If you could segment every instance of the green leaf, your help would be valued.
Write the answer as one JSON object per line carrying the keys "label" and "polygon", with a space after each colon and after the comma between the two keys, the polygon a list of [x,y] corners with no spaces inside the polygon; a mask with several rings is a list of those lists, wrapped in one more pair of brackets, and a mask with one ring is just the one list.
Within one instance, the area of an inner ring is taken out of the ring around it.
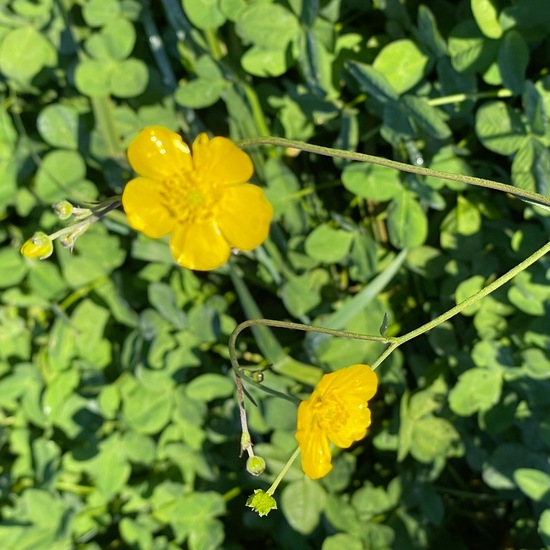
{"label": "green leaf", "polygon": [[222,26],[225,22],[226,19],[223,11],[221,8],[219,0],[182,0],[183,7],[186,13],[193,25],[200,29],[215,29]]}
{"label": "green leaf", "polygon": [[342,182],[345,188],[356,195],[364,198],[380,202],[390,200],[402,192],[403,188],[400,181],[400,173],[393,169],[381,166],[365,163],[353,163],[346,166],[342,173]]}
{"label": "green leaf", "polygon": [[484,104],[479,108],[476,114],[475,128],[477,136],[486,148],[494,152],[504,155],[510,155],[516,152],[521,146],[526,135],[526,129],[518,112],[514,110],[505,103],[501,101],[492,101]]}
{"label": "green leaf", "polygon": [[307,237],[305,243],[305,249],[307,254],[311,257],[326,263],[335,263],[343,260],[347,255],[353,239],[353,234],[339,229],[335,229],[326,224],[323,224],[316,227]]}
{"label": "green leaf", "polygon": [[502,372],[496,368],[472,368],[459,376],[458,382],[449,394],[449,406],[455,413],[461,416],[468,416],[476,412],[489,410],[500,399],[502,388]]}
{"label": "green leaf", "polygon": [[441,111],[434,107],[430,106],[426,99],[410,95],[406,95],[402,99],[410,116],[419,127],[431,137],[441,140],[448,138],[451,134],[451,130],[443,119]]}
{"label": "green leaf", "polygon": [[135,382],[135,383],[123,388],[122,393],[123,406],[122,409],[122,417],[127,426],[139,433],[146,434],[154,434],[160,432],[168,422],[170,418],[172,410],[172,401],[171,396],[164,388],[147,386],[142,383]]}
{"label": "green leaf", "polygon": [[121,4],[116,0],[90,0],[82,6],[82,14],[86,22],[89,26],[96,27],[102,26],[112,21],[120,15],[121,9]]}
{"label": "green leaf", "polygon": [[130,98],[135,97],[143,93],[147,86],[149,79],[149,72],[146,64],[140,60],[131,58],[123,61],[112,66],[110,74],[110,90],[113,95],[123,98]]}
{"label": "green leaf", "polygon": [[387,210],[388,214],[387,220],[389,237],[392,244],[398,248],[410,248],[422,245],[426,239],[428,227],[426,215],[416,198],[414,194],[404,189],[400,194],[393,198]]}
{"label": "green leaf", "polygon": [[450,422],[443,418],[428,415],[414,421],[413,426],[410,451],[412,456],[421,462],[428,463],[447,456],[455,443],[460,439],[459,434]]}
{"label": "green leaf", "polygon": [[[479,275],[475,275],[461,282],[457,287],[455,293],[455,298],[456,304],[458,304],[470,297],[480,290],[485,286],[485,277]],[[470,305],[461,312],[462,315],[469,316],[473,315],[482,307],[482,303],[480,301]]]}
{"label": "green leaf", "polygon": [[134,47],[136,40],[136,33],[133,25],[125,19],[121,18],[116,18],[106,24],[100,32],[94,34],[86,41],[85,46],[87,52],[95,59],[101,61],[105,61],[116,60],[120,61],[126,59],[131,53]]}
{"label": "green leaf", "polygon": [[84,95],[90,97],[107,97],[111,92],[111,76],[106,65],[103,62],[91,59],[83,59],[77,65],[74,73],[75,85],[79,92]]}
{"label": "green leaf", "polygon": [[498,42],[487,38],[482,34],[474,21],[470,19],[466,19],[458,24],[451,32],[448,41],[448,47],[449,53],[453,67],[459,72],[479,73],[485,71],[494,60],[496,56],[498,48]]}
{"label": "green leaf", "polygon": [[512,165],[512,180],[515,186],[525,190],[538,193],[544,196],[550,197],[550,186],[547,175],[550,169],[550,151],[538,139],[532,138],[526,138],[522,142],[514,158]]}
{"label": "green leaf", "polygon": [[46,204],[52,204],[64,199],[70,199],[76,202],[86,202],[93,201],[97,196],[97,189],[92,183],[85,180],[86,170],[85,162],[80,154],[75,151],[54,150],[45,155],[39,168],[35,181],[35,191],[38,197]]}
{"label": "green leaf", "polygon": [[320,521],[326,498],[326,494],[321,485],[303,475],[302,479],[297,480],[290,483],[285,487],[281,494],[281,508],[285,517],[293,529],[302,534],[310,534],[316,528]]}
{"label": "green leaf", "polygon": [[299,26],[298,21],[292,13],[280,4],[253,3],[241,12],[235,28],[237,33],[245,43],[251,43],[267,50],[276,51],[284,51],[290,42],[296,37],[299,32]]}
{"label": "green leaf", "polygon": [[213,373],[207,373],[194,378],[187,386],[187,395],[192,399],[208,402],[218,398],[228,397],[233,394],[235,390],[235,386],[233,382],[229,377]]}
{"label": "green leaf", "polygon": [[546,547],[550,546],[550,509],[546,509],[541,513],[538,524],[538,532],[543,542]]}
{"label": "green leaf", "polygon": [[37,127],[40,134],[45,141],[50,145],[54,147],[76,150],[78,147],[78,129],[79,119],[77,111],[71,107],[59,104],[54,104],[48,106],[41,111],[37,119]]}
{"label": "green leaf", "polygon": [[244,70],[250,74],[255,76],[266,77],[272,77],[279,76],[285,73],[289,67],[288,58],[286,50],[280,49],[269,49],[256,46],[252,46],[241,58],[241,64]]}
{"label": "green leaf", "polygon": [[6,77],[18,80],[25,81],[30,79],[39,73],[45,66],[54,65],[56,62],[57,52],[47,38],[32,26],[23,26],[7,32],[0,45],[0,70]]}
{"label": "green leaf", "polygon": [[516,95],[521,94],[524,89],[526,72],[529,62],[529,48],[521,34],[517,31],[513,29],[505,34],[500,45],[498,55],[498,65],[502,79],[502,83]]}
{"label": "green leaf", "polygon": [[353,61],[349,61],[346,65],[350,73],[357,81],[361,89],[371,95],[379,101],[383,103],[390,101],[398,101],[399,95],[390,83],[386,76],[371,66],[361,63]]}
{"label": "green leaf", "polygon": [[12,248],[5,247],[0,250],[0,288],[8,288],[17,285],[25,276],[28,269],[23,258],[19,252],[19,251]]}
{"label": "green leaf", "polygon": [[424,76],[428,63],[429,59],[417,46],[412,40],[406,39],[392,41],[382,48],[373,63],[372,67],[386,78],[389,84],[396,92],[399,96],[412,88],[421,81]]}
{"label": "green leaf", "polygon": [[286,308],[292,315],[299,318],[320,304],[322,301],[321,291],[324,286],[329,284],[331,278],[324,269],[317,269],[307,272],[300,276],[287,281],[283,286],[281,290],[281,297]]}
{"label": "green leaf", "polygon": [[175,294],[173,290],[169,285],[162,283],[152,283],[148,288],[148,296],[151,303],[164,318],[171,323],[176,329],[181,330],[186,327],[186,314],[178,307]]}
{"label": "green leaf", "polygon": [[485,36],[489,38],[496,39],[500,38],[503,34],[503,30],[500,25],[498,19],[498,11],[494,0],[470,0],[470,3],[473,14],[477,24]]}
{"label": "green leaf", "polygon": [[518,486],[527,496],[533,500],[538,501],[544,500],[550,503],[550,475],[547,473],[539,470],[528,468],[520,468],[514,471],[514,481]]}
{"label": "green leaf", "polygon": [[523,361],[522,367],[529,377],[536,380],[542,380],[550,378],[550,359],[547,354],[542,349],[534,348],[528,348],[521,353]]}
{"label": "green leaf", "polygon": [[362,541],[354,536],[350,534],[344,533],[339,533],[328,537],[324,540],[322,545],[321,550],[340,550],[345,547],[348,550],[363,550],[364,548]]}
{"label": "green leaf", "polygon": [[213,105],[220,99],[222,92],[227,85],[223,80],[216,81],[199,78],[188,82],[179,84],[174,96],[177,103],[183,106],[198,109],[208,107]]}
{"label": "green leaf", "polygon": [[546,130],[548,119],[548,110],[545,104],[543,97],[538,88],[531,81],[526,80],[524,84],[523,97],[522,97],[525,113],[529,127],[533,133],[539,136],[544,136]]}

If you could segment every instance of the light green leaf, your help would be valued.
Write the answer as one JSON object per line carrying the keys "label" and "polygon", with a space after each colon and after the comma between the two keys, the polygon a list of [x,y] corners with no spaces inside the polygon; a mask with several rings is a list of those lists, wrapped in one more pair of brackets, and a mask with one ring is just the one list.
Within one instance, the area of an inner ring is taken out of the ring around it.
{"label": "light green leaf", "polygon": [[256,46],[252,46],[241,58],[241,65],[246,72],[255,76],[268,77],[280,76],[286,72],[289,66],[287,52],[282,49],[268,49]]}
{"label": "light green leaf", "polygon": [[353,234],[339,229],[335,229],[326,224],[322,224],[315,228],[306,239],[305,244],[306,253],[311,257],[326,263],[335,263],[343,260],[347,255],[353,239]]}
{"label": "light green leaf", "polygon": [[486,148],[494,152],[504,155],[510,155],[516,152],[522,144],[526,135],[526,130],[520,115],[505,103],[501,101],[492,101],[484,104],[479,108],[476,114],[475,128],[477,136]]}
{"label": "light green leaf", "polygon": [[207,373],[194,378],[187,386],[187,395],[192,399],[208,402],[218,398],[229,397],[235,390],[235,386],[231,378],[219,374],[211,373]]}
{"label": "light green leaf", "polygon": [[372,65],[375,70],[384,75],[392,88],[400,95],[404,93],[412,88],[421,81],[424,76],[428,63],[429,59],[417,46],[412,40],[405,39],[395,40],[384,46],[377,56]]}
{"label": "light green leaf", "polygon": [[55,64],[57,55],[56,50],[45,36],[32,26],[24,26],[9,31],[3,39],[0,46],[0,70],[7,77],[22,81],[29,80],[41,71],[45,66]]}
{"label": "light green leaf", "polygon": [[357,81],[361,89],[367,92],[379,101],[383,103],[390,101],[398,101],[399,95],[391,84],[386,76],[372,66],[350,60],[346,65],[350,73]]}
{"label": "light green leaf", "polygon": [[502,36],[503,32],[498,20],[498,12],[495,0],[470,0],[470,3],[473,14],[477,24],[485,36],[492,39],[497,39]]}
{"label": "light green leaf", "polygon": [[143,93],[147,86],[149,79],[149,72],[146,64],[142,60],[130,58],[123,61],[112,66],[110,76],[110,89],[112,94],[118,97],[125,98],[135,97]]}
{"label": "light green leaf", "polygon": [[400,194],[394,197],[388,208],[388,231],[390,240],[395,247],[400,248],[410,248],[422,245],[426,239],[428,227],[426,215],[416,198],[414,194],[404,189]]}
{"label": "light green leaf", "polygon": [[285,517],[293,529],[302,534],[306,535],[310,533],[316,528],[320,521],[326,498],[326,494],[321,484],[311,480],[305,476],[300,479],[289,483],[281,493],[281,508]]}
{"label": "light green leaf", "polygon": [[455,413],[461,416],[468,416],[476,412],[489,410],[500,398],[502,387],[502,373],[500,369],[494,368],[472,368],[459,376],[458,382],[449,394],[449,406]]}
{"label": "light green leaf", "polygon": [[40,134],[47,143],[55,147],[77,150],[78,144],[78,113],[71,107],[59,104],[55,104],[48,106],[41,111],[37,119],[37,127]]}
{"label": "light green leaf", "polygon": [[396,170],[381,166],[365,163],[353,163],[346,166],[342,173],[342,182],[345,188],[359,197],[381,202],[389,200],[393,198],[402,192],[403,188],[400,181],[400,173]]}
{"label": "light green leaf", "polygon": [[200,29],[215,29],[223,25],[226,19],[219,0],[182,0],[183,7],[187,16],[188,16],[193,25]]}

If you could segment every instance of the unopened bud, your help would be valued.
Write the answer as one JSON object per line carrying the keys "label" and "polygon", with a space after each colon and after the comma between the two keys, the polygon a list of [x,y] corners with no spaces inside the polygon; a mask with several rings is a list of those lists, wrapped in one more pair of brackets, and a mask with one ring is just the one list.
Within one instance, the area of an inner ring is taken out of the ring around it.
{"label": "unopened bud", "polygon": [[53,243],[49,236],[42,232],[36,232],[30,239],[25,242],[21,248],[21,254],[27,258],[33,258],[46,259],[53,253]]}
{"label": "unopened bud", "polygon": [[259,456],[250,456],[247,460],[246,467],[247,471],[251,474],[255,476],[259,476],[265,471],[266,465],[265,460]]}
{"label": "unopened bud", "polygon": [[64,200],[54,204],[53,208],[57,216],[62,220],[66,220],[72,216],[74,208],[70,202]]}

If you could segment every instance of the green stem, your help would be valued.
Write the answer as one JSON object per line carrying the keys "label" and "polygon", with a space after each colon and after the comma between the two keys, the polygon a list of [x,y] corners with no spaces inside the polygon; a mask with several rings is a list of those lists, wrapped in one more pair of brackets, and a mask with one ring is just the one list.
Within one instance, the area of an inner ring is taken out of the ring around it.
{"label": "green stem", "polygon": [[242,370],[237,358],[236,341],[239,334],[248,327],[261,326],[265,326],[310,332],[314,332],[321,333],[333,336],[366,341],[373,341],[383,343],[390,343],[393,345],[398,339],[388,337],[367,335],[322,327],[314,326],[291,322],[266,319],[252,319],[240,323],[233,331],[230,336],[228,345],[229,351],[230,361],[235,373],[238,377],[242,377]]}
{"label": "green stem", "polygon": [[480,300],[511,280],[515,276],[526,269],[550,251],[550,243],[547,243],[519,264],[503,275],[482,289],[458,304],[454,307],[431,321],[412,331],[402,336],[394,338],[391,344],[373,364],[372,369],[374,370],[398,347],[404,343],[432,329],[461,312],[469,306],[476,303]]}
{"label": "green stem", "polygon": [[266,492],[268,495],[272,496],[280,483],[295,460],[300,452],[300,448],[298,446],[282,470],[278,475],[273,483],[270,487]]}
{"label": "green stem", "polygon": [[510,97],[513,95],[511,91],[505,88],[499,90],[479,92],[470,94],[466,93],[455,94],[442,97],[427,99],[428,105],[435,106],[464,102],[470,100],[474,101],[478,99],[495,97],[499,98],[504,97]]}
{"label": "green stem", "polygon": [[537,193],[532,193],[516,187],[491,180],[464,175],[450,173],[419,166],[411,165],[367,154],[331,148],[278,137],[257,137],[239,141],[238,145],[243,148],[261,145],[270,145],[293,148],[312,153],[327,156],[341,158],[354,161],[365,162],[419,175],[435,177],[481,187],[488,188],[513,195],[517,198],[542,206],[550,207],[550,199]]}

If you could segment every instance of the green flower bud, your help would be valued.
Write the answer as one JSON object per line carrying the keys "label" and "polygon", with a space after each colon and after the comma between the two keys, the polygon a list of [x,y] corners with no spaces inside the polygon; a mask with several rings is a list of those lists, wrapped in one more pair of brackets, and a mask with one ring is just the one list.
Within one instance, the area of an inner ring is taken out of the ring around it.
{"label": "green flower bud", "polygon": [[73,208],[72,204],[65,200],[64,200],[54,204],[53,208],[57,216],[62,220],[66,220],[72,216],[73,212]]}
{"label": "green flower bud", "polygon": [[259,476],[265,471],[266,465],[265,460],[259,456],[250,456],[247,460],[246,467],[247,471],[251,474],[255,476]]}
{"label": "green flower bud", "polygon": [[42,232],[36,232],[32,237],[23,244],[20,251],[23,256],[27,258],[32,258],[47,259],[53,252],[53,243],[49,236]]}
{"label": "green flower bud", "polygon": [[266,492],[262,490],[258,489],[247,499],[246,506],[251,508],[258,513],[260,517],[268,515],[269,512],[274,509],[277,509],[277,504],[274,498]]}

